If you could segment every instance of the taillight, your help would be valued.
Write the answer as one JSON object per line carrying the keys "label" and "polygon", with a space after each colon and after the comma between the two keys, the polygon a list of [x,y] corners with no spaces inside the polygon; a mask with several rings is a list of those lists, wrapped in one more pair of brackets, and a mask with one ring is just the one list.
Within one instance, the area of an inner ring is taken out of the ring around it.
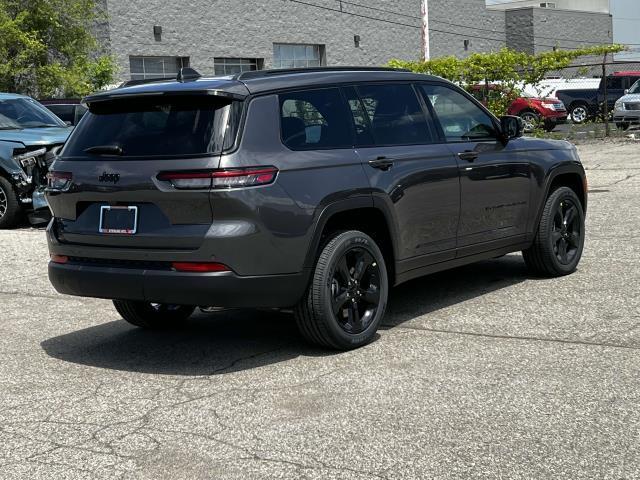
{"label": "taillight", "polygon": [[71,184],[73,178],[72,173],[68,172],[56,171],[51,171],[47,173],[47,187],[52,190],[64,191],[64,190],[68,189]]}
{"label": "taillight", "polygon": [[223,272],[232,271],[229,267],[221,263],[209,262],[172,262],[172,268],[177,271],[184,272],[194,272],[198,273],[217,272]]}
{"label": "taillight", "polygon": [[251,167],[249,168],[227,169],[204,171],[190,171],[166,172],[159,174],[157,178],[162,181],[168,181],[177,189],[223,189],[249,187],[270,184],[275,180],[278,172],[277,168],[273,167]]}

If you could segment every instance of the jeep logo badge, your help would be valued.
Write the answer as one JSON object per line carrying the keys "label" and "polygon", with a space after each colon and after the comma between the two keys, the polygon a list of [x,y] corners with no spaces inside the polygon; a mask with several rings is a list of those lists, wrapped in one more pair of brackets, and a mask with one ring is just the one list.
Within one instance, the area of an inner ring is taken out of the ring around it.
{"label": "jeep logo badge", "polygon": [[104,172],[98,178],[98,182],[103,182],[116,184],[119,180],[121,175],[117,174]]}

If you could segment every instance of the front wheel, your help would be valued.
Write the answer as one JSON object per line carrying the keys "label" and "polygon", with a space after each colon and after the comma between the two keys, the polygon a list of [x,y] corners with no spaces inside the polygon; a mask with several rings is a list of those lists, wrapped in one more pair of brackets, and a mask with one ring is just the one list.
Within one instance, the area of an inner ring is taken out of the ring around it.
{"label": "front wheel", "polygon": [[127,322],[136,326],[148,329],[162,329],[177,326],[191,316],[196,307],[191,306],[160,304],[137,301],[123,300],[112,300],[117,311]]}
{"label": "front wheel", "polygon": [[381,250],[372,238],[360,231],[348,231],[334,234],[323,248],[317,261],[310,284],[306,294],[295,309],[295,316],[301,334],[309,341],[318,345],[339,350],[347,350],[357,348],[370,342],[374,337],[386,309],[389,288],[386,266]]}
{"label": "front wheel", "polygon": [[525,112],[520,114],[521,119],[522,118],[524,126],[524,133],[533,133],[538,126],[540,122],[539,116],[533,112]]}
{"label": "front wheel", "polygon": [[14,227],[18,222],[21,212],[21,208],[16,195],[10,182],[4,177],[0,176],[0,229],[5,229]]}
{"label": "front wheel", "polygon": [[574,191],[567,187],[560,187],[551,194],[545,204],[536,236],[532,245],[529,249],[523,251],[523,257],[530,271],[539,275],[554,277],[567,275],[575,271],[581,258],[584,244],[585,232],[584,212],[580,201]]}

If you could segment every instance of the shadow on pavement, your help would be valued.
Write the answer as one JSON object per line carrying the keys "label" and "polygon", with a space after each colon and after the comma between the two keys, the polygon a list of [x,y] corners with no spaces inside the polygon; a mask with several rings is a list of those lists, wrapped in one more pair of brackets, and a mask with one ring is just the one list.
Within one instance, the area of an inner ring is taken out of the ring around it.
{"label": "shadow on pavement", "polygon": [[[147,331],[133,327],[124,321],[114,321],[45,340],[40,346],[52,357],[69,362],[102,368],[145,373],[180,375],[212,375],[250,369],[281,362],[300,356],[327,356],[339,353],[308,346],[298,333],[292,314],[273,311],[233,310],[207,314],[196,313],[183,328],[169,331]],[[393,289],[382,328],[391,328],[422,315],[522,282],[528,278],[526,269],[520,256],[507,256],[501,258],[443,272],[412,281]]]}

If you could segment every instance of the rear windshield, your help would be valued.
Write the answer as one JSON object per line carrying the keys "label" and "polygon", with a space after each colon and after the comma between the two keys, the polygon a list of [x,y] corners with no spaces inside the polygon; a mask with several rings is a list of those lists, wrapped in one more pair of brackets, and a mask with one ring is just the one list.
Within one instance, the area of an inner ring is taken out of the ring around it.
{"label": "rear windshield", "polygon": [[215,154],[231,147],[234,142],[240,115],[241,103],[231,100],[199,95],[189,96],[119,100],[93,104],[69,139],[62,154],[65,157],[80,157],[92,159],[98,155],[112,154],[116,150],[121,157],[170,157]]}

